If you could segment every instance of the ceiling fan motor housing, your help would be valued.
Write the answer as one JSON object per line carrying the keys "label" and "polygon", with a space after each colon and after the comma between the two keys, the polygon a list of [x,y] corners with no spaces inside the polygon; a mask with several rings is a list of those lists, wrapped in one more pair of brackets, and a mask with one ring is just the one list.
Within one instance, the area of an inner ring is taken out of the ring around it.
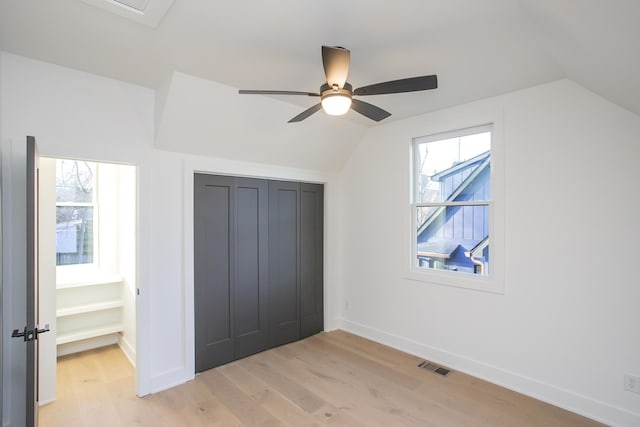
{"label": "ceiling fan motor housing", "polygon": [[320,91],[322,99],[329,96],[337,96],[335,95],[343,96],[351,98],[352,96],[352,86],[349,82],[344,84],[343,89],[336,86],[332,87],[329,84],[325,83],[320,86]]}

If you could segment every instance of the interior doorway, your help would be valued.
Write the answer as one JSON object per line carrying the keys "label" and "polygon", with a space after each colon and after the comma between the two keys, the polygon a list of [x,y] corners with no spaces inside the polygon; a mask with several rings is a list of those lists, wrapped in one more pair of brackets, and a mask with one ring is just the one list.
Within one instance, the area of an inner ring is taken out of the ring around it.
{"label": "interior doorway", "polygon": [[136,300],[138,273],[137,258],[137,171],[136,166],[71,159],[42,158],[40,164],[40,252],[41,256],[40,311],[41,318],[55,319],[51,325],[52,336],[49,341],[40,343],[40,401],[42,405],[56,401],[56,372],[58,359],[90,351],[99,356],[101,348],[118,348],[135,370],[136,358]]}

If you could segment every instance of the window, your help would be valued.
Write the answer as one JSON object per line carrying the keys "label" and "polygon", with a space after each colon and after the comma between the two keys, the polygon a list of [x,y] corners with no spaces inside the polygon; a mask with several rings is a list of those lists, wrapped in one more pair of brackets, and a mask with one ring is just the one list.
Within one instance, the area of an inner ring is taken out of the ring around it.
{"label": "window", "polygon": [[56,265],[60,266],[65,265],[92,264],[95,260],[96,217],[97,213],[96,204],[96,187],[97,165],[91,162],[72,160],[56,160]]}
{"label": "window", "polygon": [[413,139],[413,151],[414,171],[412,183],[412,259],[411,272],[431,275],[429,280],[456,285],[460,280],[478,284],[487,283],[493,272],[492,234],[494,222],[492,216],[493,209],[492,156],[493,125],[483,125]]}

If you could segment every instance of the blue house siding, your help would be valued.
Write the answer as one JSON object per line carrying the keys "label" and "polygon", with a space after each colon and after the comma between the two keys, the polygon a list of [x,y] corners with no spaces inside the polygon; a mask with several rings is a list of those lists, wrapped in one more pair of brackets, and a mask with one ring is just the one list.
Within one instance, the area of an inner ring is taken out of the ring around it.
{"label": "blue house siding", "polygon": [[441,200],[447,200],[451,195],[473,171],[478,166],[476,163],[475,167],[471,167],[462,171],[461,173],[457,173],[440,180],[441,186]]}
{"label": "blue house siding", "polygon": [[[464,253],[470,251],[489,235],[489,218],[487,206],[455,206],[444,208],[435,209],[431,216],[427,218],[419,230],[417,238],[417,248],[420,264],[425,266],[440,262],[446,265],[450,269],[461,271],[474,272],[476,267],[469,257]],[[490,200],[491,196],[489,155],[487,153],[463,164],[452,167],[449,172],[445,171],[433,177],[439,181],[442,200],[453,201],[463,201]],[[482,252],[487,261],[489,251],[487,246]],[[471,182],[467,182],[474,172],[478,172]],[[475,259],[484,260],[477,253]]]}
{"label": "blue house siding", "polygon": [[[484,206],[465,206],[461,207],[451,207],[447,208],[445,214],[440,214],[418,237],[418,243],[436,240],[464,240],[475,241],[474,246],[487,235],[489,231],[488,216],[488,207]],[[463,201],[486,200],[490,192],[490,186],[487,179],[490,173],[489,166],[477,176],[472,184],[467,187],[454,201]]]}

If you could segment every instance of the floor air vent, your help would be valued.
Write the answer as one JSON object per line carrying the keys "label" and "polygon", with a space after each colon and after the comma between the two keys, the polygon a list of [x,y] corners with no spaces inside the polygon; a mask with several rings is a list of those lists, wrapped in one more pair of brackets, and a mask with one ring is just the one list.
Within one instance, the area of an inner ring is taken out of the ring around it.
{"label": "floor air vent", "polygon": [[424,361],[418,365],[419,368],[427,370],[443,376],[448,376],[451,372],[451,370],[445,368],[427,361]]}

